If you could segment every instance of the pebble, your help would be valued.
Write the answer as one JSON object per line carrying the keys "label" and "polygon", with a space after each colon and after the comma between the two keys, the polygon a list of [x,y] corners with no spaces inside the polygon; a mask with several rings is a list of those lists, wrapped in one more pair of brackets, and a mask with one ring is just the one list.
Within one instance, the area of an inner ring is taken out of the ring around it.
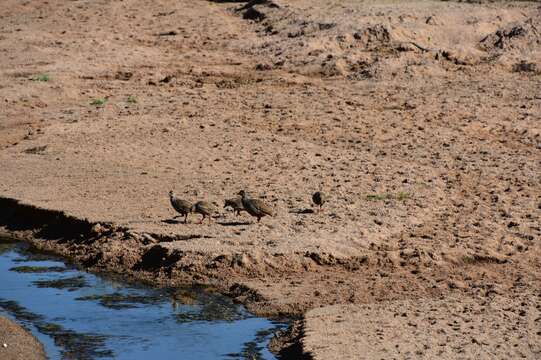
{"label": "pebble", "polygon": [[3,343],[3,347],[6,348],[9,346],[5,343]]}

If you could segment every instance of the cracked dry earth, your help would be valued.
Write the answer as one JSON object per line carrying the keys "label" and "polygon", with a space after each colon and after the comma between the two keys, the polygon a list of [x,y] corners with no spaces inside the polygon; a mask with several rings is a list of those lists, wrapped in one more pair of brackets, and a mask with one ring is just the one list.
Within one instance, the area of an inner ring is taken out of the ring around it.
{"label": "cracked dry earth", "polygon": [[[44,209],[59,210],[94,224],[95,239],[62,241],[50,239],[38,243],[100,270],[137,274],[160,283],[193,281],[215,284],[261,315],[303,315],[303,351],[314,359],[392,357],[540,357],[541,332],[539,285],[541,281],[541,9],[536,2],[459,3],[447,1],[263,1],[234,3],[214,1],[71,1],[25,2],[7,0],[0,18],[0,75],[0,196]],[[187,225],[174,221],[167,194],[172,188],[183,199],[215,201],[220,207],[211,224],[198,225],[194,214]],[[273,205],[277,216],[260,221],[222,209],[223,199],[233,197],[241,188]],[[321,212],[311,212],[310,194],[320,189],[331,197]],[[465,325],[452,327],[457,317]]]}

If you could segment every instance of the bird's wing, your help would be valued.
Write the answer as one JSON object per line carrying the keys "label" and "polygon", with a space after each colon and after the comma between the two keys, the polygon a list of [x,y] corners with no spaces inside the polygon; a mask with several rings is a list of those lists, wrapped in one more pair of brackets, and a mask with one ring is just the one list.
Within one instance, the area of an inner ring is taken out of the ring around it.
{"label": "bird's wing", "polygon": [[238,199],[234,199],[234,202],[237,208],[240,209],[244,209],[244,207],[241,199],[240,198]]}
{"label": "bird's wing", "polygon": [[202,211],[207,213],[209,214],[213,212],[214,210],[214,205],[211,204],[206,202],[201,202],[200,204],[199,202],[199,207]]}
{"label": "bird's wing", "polygon": [[176,198],[171,198],[171,204],[175,210],[179,212],[181,211],[181,207],[179,205],[179,200]]}
{"label": "bird's wing", "polygon": [[261,212],[267,215],[273,216],[273,209],[262,201],[260,200],[254,199],[252,200],[256,208]]}

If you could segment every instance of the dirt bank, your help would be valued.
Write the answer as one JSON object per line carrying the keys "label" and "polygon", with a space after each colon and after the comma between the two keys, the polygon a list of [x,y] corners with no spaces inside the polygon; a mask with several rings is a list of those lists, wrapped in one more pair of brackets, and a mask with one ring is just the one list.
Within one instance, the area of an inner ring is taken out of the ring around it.
{"label": "dirt bank", "polygon": [[5,360],[42,360],[46,359],[45,353],[42,344],[32,335],[26,330],[16,323],[4,317],[0,317],[0,357]]}
{"label": "dirt bank", "polygon": [[[511,299],[517,295],[517,278],[529,290],[541,281],[541,140],[540,7],[534,2],[484,2],[398,1],[256,1],[245,4],[216,1],[157,1],[22,3],[8,0],[0,27],[2,76],[5,80],[0,86],[0,187],[1,225],[12,235],[32,238],[38,247],[58,252],[95,271],[108,271],[145,279],[156,284],[210,283],[261,315],[301,315],[312,309],[334,305],[346,312],[353,305],[452,297],[472,302],[484,298],[479,289],[496,288]],[[198,225],[194,214],[187,225],[173,220],[167,194],[170,189],[189,201],[210,200],[221,205],[211,224]],[[275,207],[276,216],[258,223],[245,214],[238,217],[221,207],[223,199],[233,196],[243,188]],[[331,197],[322,212],[313,212],[309,195],[319,189]]]}

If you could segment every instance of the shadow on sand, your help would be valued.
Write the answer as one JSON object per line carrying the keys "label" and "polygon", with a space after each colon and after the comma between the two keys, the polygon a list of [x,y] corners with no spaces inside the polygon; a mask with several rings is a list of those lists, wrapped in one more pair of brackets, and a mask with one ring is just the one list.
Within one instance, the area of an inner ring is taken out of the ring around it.
{"label": "shadow on sand", "polygon": [[300,214],[312,214],[316,212],[314,210],[309,208],[304,208],[306,209],[293,209],[289,211],[289,213]]}
{"label": "shadow on sand", "polygon": [[221,221],[223,222],[215,222],[218,224],[224,226],[244,226],[252,224],[251,222],[243,221],[235,221],[225,222]]}
{"label": "shadow on sand", "polygon": [[162,223],[171,224],[185,224],[184,221],[185,220],[177,220],[174,218],[170,218],[172,219],[167,219],[161,220]]}

